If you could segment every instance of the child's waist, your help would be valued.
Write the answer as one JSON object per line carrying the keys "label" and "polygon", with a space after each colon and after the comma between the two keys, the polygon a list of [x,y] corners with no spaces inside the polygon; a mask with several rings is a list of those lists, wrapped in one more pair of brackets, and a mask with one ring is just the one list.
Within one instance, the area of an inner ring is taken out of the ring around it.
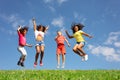
{"label": "child's waist", "polygon": [[64,47],[64,43],[58,43],[57,46],[59,46],[63,45]]}

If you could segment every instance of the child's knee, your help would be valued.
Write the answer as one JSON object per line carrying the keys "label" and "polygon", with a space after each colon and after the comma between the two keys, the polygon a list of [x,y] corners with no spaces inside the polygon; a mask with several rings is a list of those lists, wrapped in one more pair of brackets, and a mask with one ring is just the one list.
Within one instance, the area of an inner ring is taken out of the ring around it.
{"label": "child's knee", "polygon": [[42,54],[44,54],[44,51],[41,51]]}
{"label": "child's knee", "polygon": [[20,57],[25,58],[26,58],[27,54],[26,56],[25,54]]}
{"label": "child's knee", "polygon": [[75,53],[77,51],[74,47],[73,50]]}

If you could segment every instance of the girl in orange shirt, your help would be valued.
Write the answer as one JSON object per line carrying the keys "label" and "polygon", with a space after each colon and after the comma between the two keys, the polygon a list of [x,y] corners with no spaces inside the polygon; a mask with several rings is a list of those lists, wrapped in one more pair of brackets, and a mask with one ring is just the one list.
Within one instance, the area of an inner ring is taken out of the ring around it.
{"label": "girl in orange shirt", "polygon": [[69,47],[70,45],[68,41],[62,34],[59,30],[57,33],[57,37],[56,35],[55,40],[57,44],[56,56],[57,58],[57,68],[60,68],[60,54],[62,54],[62,68],[64,68],[65,64],[65,57],[66,51],[64,43],[66,40],[66,42],[68,45]]}

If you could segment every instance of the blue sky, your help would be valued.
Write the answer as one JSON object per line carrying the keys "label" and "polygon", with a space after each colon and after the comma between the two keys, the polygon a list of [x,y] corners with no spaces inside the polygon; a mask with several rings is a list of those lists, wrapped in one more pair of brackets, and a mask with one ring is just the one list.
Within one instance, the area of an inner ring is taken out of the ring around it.
{"label": "blue sky", "polygon": [[[67,52],[66,57],[66,65],[65,69],[80,69],[78,70],[85,69],[120,69],[120,10],[119,6],[120,2],[119,0],[1,0],[0,3],[0,44],[1,42],[0,49],[0,69],[18,69],[20,68],[16,65],[19,58],[20,54],[17,50],[18,42],[18,38],[16,30],[19,24],[23,26],[26,25],[30,28],[26,36],[27,38],[27,42],[31,44],[35,44],[35,40],[34,36],[33,27],[31,20],[34,16],[36,19],[37,24],[49,25],[50,26],[48,32],[46,33],[45,40],[45,54],[43,62],[44,62],[44,66],[43,67],[37,66],[37,69],[56,69],[56,44],[54,40],[56,33],[57,30],[62,30],[64,35],[64,30],[68,30],[71,35],[73,33],[71,32],[70,27],[73,22],[79,22],[84,24],[85,26],[83,30],[84,31],[94,36],[94,38],[90,39],[85,37],[86,43],[87,43],[85,47],[84,48],[85,52],[89,55],[89,60],[86,62],[82,62],[80,57],[77,55],[73,53],[72,49],[75,43],[75,39],[68,39],[72,47],[68,48],[66,44],[66,48]],[[26,69],[34,69],[33,67],[35,52],[35,47],[30,48],[26,47],[27,53],[28,53],[27,58],[25,62]]]}

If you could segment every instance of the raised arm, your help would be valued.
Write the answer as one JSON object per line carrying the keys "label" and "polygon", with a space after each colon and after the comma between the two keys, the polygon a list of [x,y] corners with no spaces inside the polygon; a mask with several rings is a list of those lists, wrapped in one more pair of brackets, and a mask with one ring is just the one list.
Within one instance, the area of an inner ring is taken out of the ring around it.
{"label": "raised arm", "polygon": [[20,32],[21,27],[22,28],[19,24],[18,30],[17,28],[17,32]]}
{"label": "raised arm", "polygon": [[70,35],[68,35],[70,34],[66,31],[65,31],[69,39],[70,37],[70,39],[74,37]]}
{"label": "raised arm", "polygon": [[84,32],[82,34],[90,38],[94,37]]}
{"label": "raised arm", "polygon": [[35,19],[34,18],[32,19],[34,30],[35,32],[36,28],[37,28]]}

